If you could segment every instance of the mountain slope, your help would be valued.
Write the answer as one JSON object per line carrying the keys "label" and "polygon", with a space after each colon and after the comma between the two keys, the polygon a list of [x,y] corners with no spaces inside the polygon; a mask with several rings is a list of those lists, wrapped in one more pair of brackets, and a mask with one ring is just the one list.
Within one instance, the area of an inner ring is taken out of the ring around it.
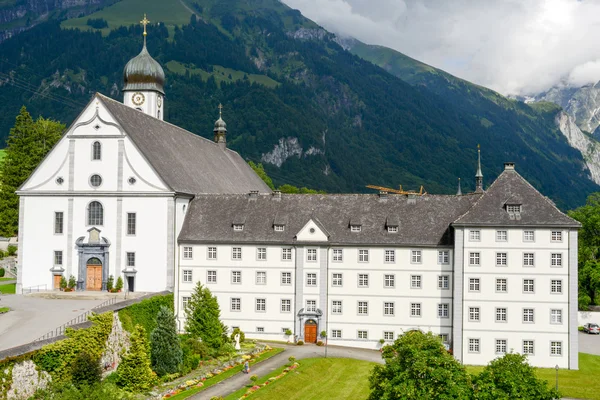
{"label": "mountain slope", "polygon": [[[583,203],[587,194],[600,188],[590,180],[581,154],[572,148],[553,123],[556,110],[529,107],[440,72],[414,75],[416,80],[409,84],[341,48],[334,36],[276,0],[191,0],[185,4],[196,13],[185,26],[152,26],[148,38],[149,51],[167,70],[166,120],[209,138],[218,103],[222,101],[229,132],[227,144],[247,158],[265,163],[266,170],[278,185],[282,182],[335,192],[364,191],[366,183],[413,188],[423,185],[431,193],[455,193],[458,176],[463,179],[463,189],[473,189],[477,143],[482,144],[484,173],[487,185],[501,171],[503,161],[515,161],[520,172],[544,193],[566,209]],[[0,44],[0,80],[0,101],[5,105],[0,116],[0,135],[5,137],[21,104],[26,104],[32,112],[70,122],[95,90],[119,99],[123,65],[141,48],[141,30],[138,26],[99,30],[89,27],[83,32],[67,29],[74,21],[49,21]],[[135,0],[125,0],[88,17],[106,19],[109,26],[116,27],[123,15],[113,10]],[[173,20],[169,15],[147,16],[152,20]],[[459,89],[461,97],[452,96]],[[23,88],[34,89],[34,95]]]}

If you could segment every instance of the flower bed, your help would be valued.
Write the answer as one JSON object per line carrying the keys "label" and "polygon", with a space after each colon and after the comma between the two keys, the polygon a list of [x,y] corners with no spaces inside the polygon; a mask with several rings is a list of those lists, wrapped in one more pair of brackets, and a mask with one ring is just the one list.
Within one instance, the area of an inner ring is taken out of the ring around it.
{"label": "flower bed", "polygon": [[255,385],[248,389],[238,400],[242,400],[246,398],[262,388],[283,377],[295,369],[298,368],[299,364],[298,362],[294,362],[290,367],[283,369],[282,373],[276,376],[270,378],[261,385]]}
{"label": "flower bed", "polygon": [[254,353],[241,356],[223,363],[212,370],[194,379],[187,380],[163,394],[160,398],[167,399],[189,390],[203,387],[205,385],[205,381],[221,374],[244,363],[247,359],[251,362],[255,361],[259,356],[273,349],[268,345]]}

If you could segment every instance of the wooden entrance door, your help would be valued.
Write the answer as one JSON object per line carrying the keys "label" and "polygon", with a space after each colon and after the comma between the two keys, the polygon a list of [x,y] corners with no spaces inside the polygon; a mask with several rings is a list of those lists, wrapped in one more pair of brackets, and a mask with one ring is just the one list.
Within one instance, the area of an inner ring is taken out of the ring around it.
{"label": "wooden entrance door", "polygon": [[53,278],[53,289],[60,289],[60,284],[62,276],[63,275],[54,275]]}
{"label": "wooden entrance door", "polygon": [[305,333],[304,335],[306,344],[307,343],[316,343],[317,339],[317,323],[313,320],[307,320],[305,324]]}
{"label": "wooden entrance door", "polygon": [[88,260],[87,267],[86,290],[91,291],[100,291],[102,288],[102,266],[101,261],[97,258],[93,258]]}

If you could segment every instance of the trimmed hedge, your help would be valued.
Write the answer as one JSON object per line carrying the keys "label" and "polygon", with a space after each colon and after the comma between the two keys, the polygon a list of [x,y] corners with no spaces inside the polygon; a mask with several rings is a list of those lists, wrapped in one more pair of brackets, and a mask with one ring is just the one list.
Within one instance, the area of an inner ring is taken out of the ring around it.
{"label": "trimmed hedge", "polygon": [[162,305],[170,309],[169,310],[174,311],[174,298],[172,294],[162,296],[155,296],[121,310],[118,313],[120,320],[124,329],[130,333],[133,333],[136,325],[142,326],[145,330],[148,341],[150,338],[150,334],[156,327],[156,318]]}

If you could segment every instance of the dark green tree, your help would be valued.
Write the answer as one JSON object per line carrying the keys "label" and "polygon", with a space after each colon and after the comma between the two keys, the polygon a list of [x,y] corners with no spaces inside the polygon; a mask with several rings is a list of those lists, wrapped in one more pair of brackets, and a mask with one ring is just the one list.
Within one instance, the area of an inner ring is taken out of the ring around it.
{"label": "dark green tree", "polygon": [[443,346],[439,338],[430,332],[426,334],[420,331],[409,331],[398,338],[393,344],[384,347],[382,355],[386,364],[375,366],[369,379],[371,391],[368,400],[416,400],[427,399],[431,400],[454,399],[469,399],[472,395],[472,391],[469,376],[464,368]]}
{"label": "dark green tree", "polygon": [[100,361],[84,351],[83,351],[78,354],[73,363],[72,368],[72,380],[73,384],[79,387],[84,385],[89,386],[93,386],[101,381],[102,373]]}
{"label": "dark green tree", "polygon": [[199,338],[211,348],[217,350],[223,345],[223,326],[220,320],[220,310],[217,299],[208,289],[198,282],[185,310],[186,318],[186,332],[193,337]]}
{"label": "dark green tree", "polygon": [[117,375],[116,384],[130,392],[139,392],[147,390],[156,382],[156,374],[152,371],[149,354],[149,348],[145,330],[141,325],[136,325],[130,339],[130,346],[129,350],[123,357],[116,371]]}
{"label": "dark green tree", "polygon": [[62,123],[45,119],[41,117],[34,121],[23,105],[8,138],[5,157],[2,164],[2,170],[0,174],[0,236],[15,236],[18,228],[19,199],[15,192],[25,181],[39,164],[49,151],[60,138],[65,127]]}
{"label": "dark green tree", "polygon": [[264,169],[264,167],[261,162],[257,165],[252,161],[247,162],[254,171],[267,185],[270,189],[274,190],[275,188],[271,178],[268,175]]}
{"label": "dark green tree", "polygon": [[159,311],[156,318],[156,327],[152,332],[150,338],[151,351],[150,352],[152,369],[160,376],[177,372],[182,361],[182,352],[177,331],[177,326],[174,314],[169,308],[162,306]]}
{"label": "dark green tree", "polygon": [[593,193],[588,197],[585,205],[569,212],[569,216],[579,221],[582,225],[578,237],[578,243],[579,261],[578,265],[579,295],[579,308],[586,311],[589,304],[598,304],[600,301],[600,193]]}
{"label": "dark green tree", "polygon": [[525,355],[511,353],[507,353],[503,357],[495,359],[489,363],[479,375],[474,378],[474,399],[479,400],[509,400],[513,399],[534,400],[549,400],[561,398],[560,394],[556,390],[552,389],[548,386],[547,382],[537,378],[535,374],[535,368],[529,365]]}

